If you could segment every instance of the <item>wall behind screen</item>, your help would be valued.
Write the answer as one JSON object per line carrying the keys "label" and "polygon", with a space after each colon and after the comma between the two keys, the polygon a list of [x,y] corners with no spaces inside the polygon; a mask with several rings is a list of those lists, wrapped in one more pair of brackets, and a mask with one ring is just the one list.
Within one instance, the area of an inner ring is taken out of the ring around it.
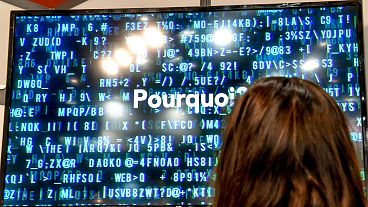
{"label": "wall behind screen", "polygon": [[[100,0],[89,0],[73,8],[74,9],[101,9],[124,8],[147,8],[170,7],[179,7],[200,6],[200,0],[129,0],[125,1],[107,0],[102,1]],[[11,5],[0,1],[0,32],[0,50],[2,55],[0,55],[0,85],[6,85],[7,64],[8,58],[6,54],[8,53],[9,32],[10,10],[20,10],[20,8]],[[211,4],[214,6],[225,5],[257,4],[267,4],[301,2],[308,2],[313,0],[240,0],[211,0]],[[368,64],[368,1],[364,0],[363,2],[364,26],[365,57],[366,69]],[[2,136],[4,115],[4,105],[0,105],[0,140],[2,140]],[[0,154],[1,152],[1,146],[0,148]]]}

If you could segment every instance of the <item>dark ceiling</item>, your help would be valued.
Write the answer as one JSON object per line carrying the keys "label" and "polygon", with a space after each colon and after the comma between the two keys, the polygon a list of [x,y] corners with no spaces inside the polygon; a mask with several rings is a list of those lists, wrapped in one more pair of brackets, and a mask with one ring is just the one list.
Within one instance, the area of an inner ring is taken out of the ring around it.
{"label": "dark ceiling", "polygon": [[21,8],[26,10],[30,10],[49,9],[70,9],[88,0],[0,0],[1,1]]}

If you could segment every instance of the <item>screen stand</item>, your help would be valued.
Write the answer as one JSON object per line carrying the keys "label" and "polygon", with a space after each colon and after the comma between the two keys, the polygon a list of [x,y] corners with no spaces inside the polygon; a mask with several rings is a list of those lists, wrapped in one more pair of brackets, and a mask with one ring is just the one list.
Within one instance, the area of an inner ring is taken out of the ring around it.
{"label": "screen stand", "polygon": [[200,0],[200,6],[203,7],[207,6],[211,6],[211,0]]}
{"label": "screen stand", "polygon": [[5,105],[6,90],[6,85],[1,85],[0,83],[0,105]]}

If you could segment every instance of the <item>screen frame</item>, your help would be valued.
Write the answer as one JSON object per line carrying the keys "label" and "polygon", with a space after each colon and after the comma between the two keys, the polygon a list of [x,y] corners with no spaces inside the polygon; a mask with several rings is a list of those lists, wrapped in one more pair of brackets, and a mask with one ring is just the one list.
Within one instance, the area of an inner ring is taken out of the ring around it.
{"label": "screen frame", "polygon": [[357,39],[359,46],[358,56],[359,64],[360,102],[361,100],[362,133],[362,143],[363,147],[362,152],[360,152],[364,162],[364,175],[362,175],[364,189],[368,189],[367,172],[367,163],[368,158],[367,151],[367,119],[366,86],[364,56],[364,40],[363,33],[364,27],[363,23],[362,0],[356,0],[352,1],[338,1],[316,2],[289,3],[273,4],[232,5],[230,6],[178,7],[154,8],[137,8],[129,9],[125,8],[103,9],[53,10],[27,10],[11,11],[10,16],[9,41],[8,54],[7,75],[5,107],[3,133],[1,157],[1,165],[0,177],[2,185],[0,188],[0,206],[3,206],[4,201],[3,196],[5,185],[5,172],[7,159],[8,141],[8,132],[10,116],[11,99],[13,70],[14,68],[14,56],[13,58],[14,44],[13,39],[15,32],[16,16],[37,16],[60,15],[91,15],[96,14],[100,15],[107,14],[123,13],[127,14],[144,13],[159,13],[163,12],[167,13],[188,12],[230,11],[241,10],[274,9],[276,8],[285,9],[320,7],[349,6],[355,6],[357,9]]}

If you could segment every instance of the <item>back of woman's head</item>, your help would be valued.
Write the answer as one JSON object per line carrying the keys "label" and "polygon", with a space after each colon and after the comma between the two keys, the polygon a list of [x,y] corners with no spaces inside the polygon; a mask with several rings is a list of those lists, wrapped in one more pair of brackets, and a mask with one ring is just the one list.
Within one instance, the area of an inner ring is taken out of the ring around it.
{"label": "back of woman's head", "polygon": [[223,143],[216,172],[215,193],[214,206],[239,206],[260,207],[283,206],[303,207],[307,206],[316,207],[325,206],[342,207],[364,206],[364,196],[362,192],[362,186],[354,148],[350,140],[348,128],[344,115],[333,99],[318,86],[308,81],[294,78],[287,78],[273,77],[260,80],[237,101],[228,120],[224,133]]}

